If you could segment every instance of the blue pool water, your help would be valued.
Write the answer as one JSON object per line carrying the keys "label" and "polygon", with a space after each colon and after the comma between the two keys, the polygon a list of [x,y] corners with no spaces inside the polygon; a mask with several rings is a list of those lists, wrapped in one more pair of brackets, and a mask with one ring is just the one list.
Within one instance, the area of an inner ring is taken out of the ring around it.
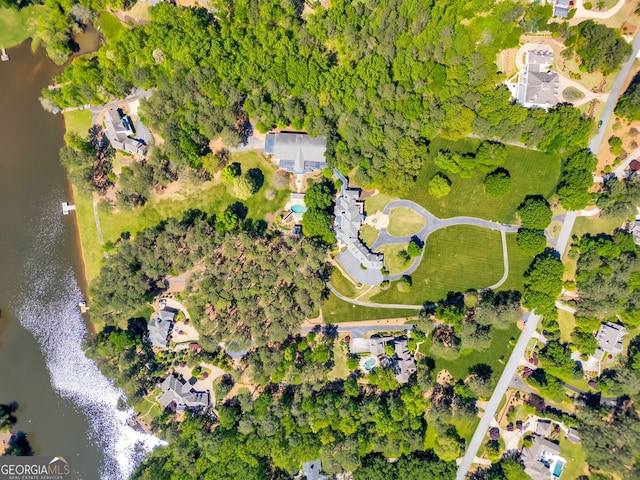
{"label": "blue pool water", "polygon": [[295,204],[296,205],[291,206],[291,211],[293,211],[295,213],[304,213],[307,211],[307,207],[305,205]]}
{"label": "blue pool water", "polygon": [[369,358],[371,359],[366,360],[364,364],[365,369],[368,371],[369,371],[373,368],[376,363],[376,360],[373,358]]}
{"label": "blue pool water", "polygon": [[553,474],[556,479],[560,477],[562,473],[564,465],[564,462],[563,462],[559,460],[556,464],[554,468]]}

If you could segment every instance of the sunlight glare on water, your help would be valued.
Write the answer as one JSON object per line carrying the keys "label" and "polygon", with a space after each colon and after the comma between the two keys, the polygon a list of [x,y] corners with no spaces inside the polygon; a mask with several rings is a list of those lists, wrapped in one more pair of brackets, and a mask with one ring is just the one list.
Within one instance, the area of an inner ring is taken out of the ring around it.
{"label": "sunlight glare on water", "polygon": [[97,442],[103,448],[105,460],[100,469],[101,478],[105,480],[116,480],[129,478],[143,457],[157,447],[166,443],[155,437],[131,428],[127,423],[134,415],[133,408],[122,409],[126,399],[124,392],[114,386],[112,381],[101,374],[95,362],[85,356],[82,345],[88,333],[78,307],[82,294],[70,265],[64,265],[54,259],[58,245],[64,240],[64,225],[61,218],[60,203],[55,198],[47,200],[47,205],[42,211],[42,217],[33,220],[33,245],[29,246],[30,255],[20,280],[22,295],[15,306],[20,323],[32,332],[36,338],[44,355],[54,389],[62,396],[70,399],[89,419],[91,425],[90,440]]}

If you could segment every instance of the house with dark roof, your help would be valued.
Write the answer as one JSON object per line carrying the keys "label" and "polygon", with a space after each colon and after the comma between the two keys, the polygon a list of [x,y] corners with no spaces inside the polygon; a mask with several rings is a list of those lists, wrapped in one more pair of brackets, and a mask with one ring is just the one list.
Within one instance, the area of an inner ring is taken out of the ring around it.
{"label": "house with dark roof", "polygon": [[306,134],[289,132],[281,132],[267,134],[265,140],[264,154],[273,155],[274,159],[278,162],[279,167],[295,174],[302,174],[309,173],[326,168],[328,166],[325,158],[326,146],[326,136],[312,137]]}
{"label": "house with dark roof", "polygon": [[[596,335],[596,339],[599,351],[615,356],[621,353],[624,348],[623,343],[623,339],[627,332],[624,326],[605,321],[600,327]],[[604,355],[597,351],[594,355],[597,359],[600,353],[600,360]]]}
{"label": "house with dark roof", "polygon": [[526,65],[525,72],[520,72],[516,93],[516,100],[522,105],[527,108],[533,108],[537,107],[546,109],[556,104],[558,100],[559,76],[556,72],[551,71],[550,68],[553,63],[553,52],[550,50],[529,50],[526,55]]}
{"label": "house with dark roof", "polygon": [[359,201],[360,193],[360,189],[352,188],[344,188],[336,202],[334,209],[336,227],[335,232],[337,241],[347,247],[348,252],[360,262],[365,268],[373,270],[381,270],[383,267],[383,255],[378,253],[371,252],[362,242],[359,237],[360,228],[364,222],[364,203]]}
{"label": "house with dark roof", "polygon": [[168,308],[164,308],[152,316],[148,324],[148,332],[149,340],[154,347],[162,348],[166,348],[168,344],[168,340],[173,326],[176,311]]}
{"label": "house with dark roof", "polygon": [[521,458],[525,468],[525,472],[535,480],[552,480],[554,477],[553,473],[555,465],[561,460],[563,465],[567,462],[560,455],[560,446],[538,435],[535,434],[531,448],[526,447],[522,449]]}
{"label": "house with dark roof", "polygon": [[194,410],[208,407],[210,402],[209,392],[197,392],[186,382],[173,374],[169,374],[159,387],[162,391],[162,395],[157,399],[163,408],[174,407],[176,412],[182,412],[189,409]]}
{"label": "house with dark roof", "polygon": [[105,122],[106,128],[105,133],[114,149],[119,150],[136,155],[144,155],[146,152],[146,145],[141,141],[131,137],[134,133],[130,117],[123,115],[119,109],[111,109],[105,113]]}
{"label": "house with dark roof", "polygon": [[[393,368],[396,380],[400,383],[407,383],[414,372],[416,372],[416,363],[408,348],[408,342],[406,338],[398,338],[391,336],[384,336],[374,335],[367,339],[363,338],[353,338],[349,344],[350,354],[362,354],[369,353],[374,356],[379,357],[384,357],[383,366],[387,366]],[[394,354],[388,357],[385,350],[385,346],[390,343],[394,346]]]}

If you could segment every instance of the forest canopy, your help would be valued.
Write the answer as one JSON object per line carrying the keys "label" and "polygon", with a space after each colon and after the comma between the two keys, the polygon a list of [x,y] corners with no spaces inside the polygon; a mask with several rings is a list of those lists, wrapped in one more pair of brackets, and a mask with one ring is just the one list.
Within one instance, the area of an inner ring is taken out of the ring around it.
{"label": "forest canopy", "polygon": [[302,16],[294,1],[244,0],[231,3],[217,2],[215,17],[203,10],[182,8],[163,3],[151,8],[152,22],[131,28],[106,44],[95,55],[79,57],[55,80],[62,87],[42,93],[61,107],[99,103],[128,94],[132,87],[154,88],[153,96],[141,108],[145,120],[165,141],[164,147],[174,162],[199,168],[211,138],[222,137],[226,143],[238,143],[246,134],[249,117],[260,131],[287,126],[329,136],[328,161],[345,171],[358,167],[358,184],[373,184],[401,193],[410,187],[421,168],[429,139],[439,135],[457,139],[474,131],[482,136],[522,141],[547,152],[568,154],[584,146],[592,128],[591,122],[572,106],[562,105],[547,110],[528,110],[513,102],[494,63],[498,51],[518,45],[524,8],[520,3],[472,1],[439,2],[395,0],[382,4],[339,0]]}

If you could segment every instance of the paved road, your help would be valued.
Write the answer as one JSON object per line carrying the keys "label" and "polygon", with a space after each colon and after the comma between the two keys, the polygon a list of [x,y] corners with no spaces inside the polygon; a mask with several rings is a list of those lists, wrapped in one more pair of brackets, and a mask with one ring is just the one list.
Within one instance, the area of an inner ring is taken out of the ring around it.
{"label": "paved road", "polygon": [[[501,231],[502,235],[503,253],[505,259],[504,270],[508,277],[508,253],[506,247],[506,232],[517,232],[520,228],[515,225],[507,225],[473,217],[460,216],[443,219],[438,218],[420,205],[410,200],[397,200],[386,205],[383,212],[386,216],[394,208],[403,207],[410,208],[424,218],[426,224],[416,235],[400,236],[389,235],[387,228],[382,228],[370,250],[374,251],[385,244],[406,244],[416,237],[425,245],[428,237],[437,230],[458,225],[469,225]],[[421,255],[415,258],[409,267],[399,274],[384,276],[385,280],[394,281],[412,273],[418,268],[422,260],[425,250],[423,249]],[[499,282],[489,288],[498,288],[506,279],[505,275]]]}
{"label": "paved road", "polygon": [[509,387],[523,391],[527,393],[533,393],[533,391],[522,379],[519,375],[515,374],[514,374],[509,384]]}
{"label": "paved road", "polygon": [[119,106],[124,103],[128,103],[138,99],[144,98],[147,99],[151,96],[153,90],[147,90],[136,88],[134,94],[122,99],[115,100],[104,105],[94,106],[90,108],[92,115],[92,123],[95,124],[99,123],[100,117],[104,112],[106,110],[115,107]]}
{"label": "paved road", "polygon": [[[414,328],[414,324],[396,325],[388,325],[352,326],[336,324],[337,331],[341,333],[351,333],[353,338],[364,338],[368,332],[385,331],[402,331],[411,330]],[[315,327],[302,327],[300,331],[304,334],[313,331]]]}
{"label": "paved road", "polygon": [[330,291],[336,296],[342,300],[352,304],[361,306],[377,308],[395,309],[418,310],[434,306],[436,304],[420,305],[394,304],[388,304],[372,303],[354,299],[345,296],[340,293],[332,286],[330,282],[327,282],[327,285]]}
{"label": "paved road", "polygon": [[632,45],[632,52],[627,60],[622,66],[616,77],[603,111],[601,118],[601,125],[597,134],[594,136],[589,144],[589,148],[596,156],[602,144],[607,126],[610,120],[626,79],[630,72],[635,59],[640,51],[640,34],[636,36]]}
{"label": "paved road", "polygon": [[491,422],[494,418],[497,412],[498,405],[513,379],[514,374],[530,340],[535,332],[537,326],[541,317],[533,313],[529,314],[524,328],[490,399],[472,439],[468,446],[459,466],[456,478],[456,480],[464,480],[482,443],[486,440],[487,433]]}
{"label": "paved road", "polygon": [[469,225],[507,232],[517,232],[520,228],[515,225],[508,225],[473,217],[460,216],[443,219],[438,218],[420,205],[410,200],[397,200],[386,205],[383,212],[386,216],[393,208],[404,207],[409,208],[422,216],[425,220],[425,225],[417,234],[398,237],[389,234],[386,228],[382,228],[378,237],[372,247],[372,251],[384,244],[396,244],[407,243],[414,237],[418,237],[424,244],[429,235],[440,229],[458,225]]}
{"label": "paved road", "polygon": [[577,211],[569,211],[565,216],[560,233],[555,243],[555,250],[559,253],[561,258],[563,257],[569,243],[574,224],[577,217],[578,213]]}

